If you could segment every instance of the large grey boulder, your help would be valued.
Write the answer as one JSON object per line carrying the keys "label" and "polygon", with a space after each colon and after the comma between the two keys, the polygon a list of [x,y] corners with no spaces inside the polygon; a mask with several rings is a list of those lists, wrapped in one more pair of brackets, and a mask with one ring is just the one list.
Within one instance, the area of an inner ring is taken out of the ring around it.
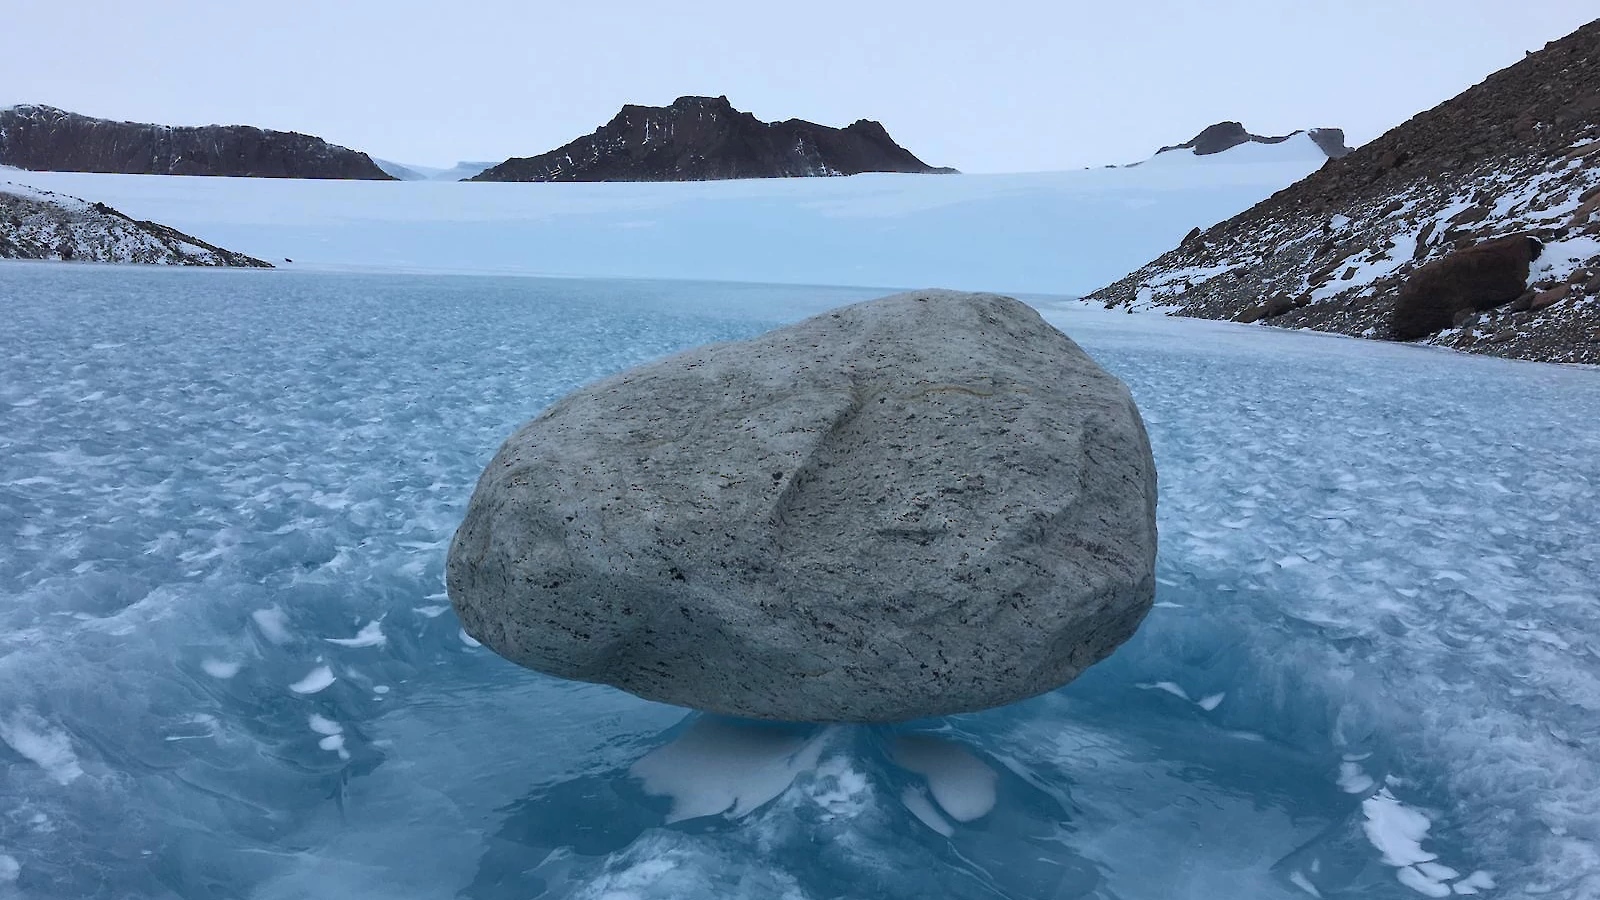
{"label": "large grey boulder", "polygon": [[983,709],[1029,697],[1067,683],[1130,637],[1153,603],[1156,479],[1146,432],[1127,389],[1022,302],[994,295],[922,290],[847,307],[741,342],[700,347],[575,390],[511,436],[484,471],[449,553],[448,591],[468,633],[510,660],[552,675],[613,685],[642,697],[724,714],[778,720],[877,722]]}

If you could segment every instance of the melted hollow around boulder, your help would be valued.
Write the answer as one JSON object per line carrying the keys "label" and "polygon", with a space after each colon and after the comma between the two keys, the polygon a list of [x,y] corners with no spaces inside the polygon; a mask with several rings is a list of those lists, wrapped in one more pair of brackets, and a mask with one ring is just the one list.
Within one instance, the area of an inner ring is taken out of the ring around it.
{"label": "melted hollow around boulder", "polygon": [[555,676],[610,684],[645,698],[725,714],[772,720],[878,722],[985,709],[1067,684],[1131,636],[1153,602],[1156,480],[1146,431],[1127,389],[1030,308],[1012,298],[925,290],[849,306],[744,341],[697,348],[579,388],[517,431],[500,449],[481,478],[448,556],[448,591],[468,633],[511,661]]}

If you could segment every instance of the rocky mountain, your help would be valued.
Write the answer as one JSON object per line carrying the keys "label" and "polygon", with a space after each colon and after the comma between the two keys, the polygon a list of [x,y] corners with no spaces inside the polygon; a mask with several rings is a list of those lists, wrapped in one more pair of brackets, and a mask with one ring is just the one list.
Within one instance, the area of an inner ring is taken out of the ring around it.
{"label": "rocky mountain", "polygon": [[74,171],[111,173],[384,180],[392,179],[365,154],[308,135],[242,126],[179,127],[98,119],[42,105],[22,105],[0,109],[0,165],[40,171]]}
{"label": "rocky mountain", "polygon": [[794,119],[768,123],[735,109],[726,97],[685,96],[666,107],[626,106],[609,122],[590,134],[539,156],[510,159],[471,178],[475,181],[690,181],[727,179],[849,175],[867,172],[944,173],[955,170],[929,166],[893,141],[881,124],[865,119],[839,129]]}
{"label": "rocky mountain", "polygon": [[1246,211],[1203,232],[1197,229],[1177,247],[1130,275],[1089,295],[1111,307],[1161,310],[1180,315],[1253,321],[1375,338],[1405,339],[1430,326],[1422,342],[1492,355],[1600,364],[1600,24],[1598,19],[1410,120]]}
{"label": "rocky mountain", "polygon": [[1278,144],[1298,135],[1306,133],[1329,158],[1339,158],[1352,151],[1344,142],[1344,132],[1338,128],[1315,128],[1304,131],[1297,131],[1279,136],[1262,136],[1248,132],[1240,122],[1226,120],[1207,127],[1189,141],[1177,145],[1162,147],[1157,154],[1189,149],[1198,157],[1222,152],[1244,143]]}
{"label": "rocky mountain", "polygon": [[136,220],[106,205],[8,182],[0,182],[0,258],[207,266],[272,268],[270,263],[227,250],[158,223]]}

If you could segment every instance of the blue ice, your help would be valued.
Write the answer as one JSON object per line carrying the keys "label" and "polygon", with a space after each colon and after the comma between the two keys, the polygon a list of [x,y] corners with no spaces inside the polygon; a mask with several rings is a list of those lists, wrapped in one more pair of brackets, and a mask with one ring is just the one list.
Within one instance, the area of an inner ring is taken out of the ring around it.
{"label": "blue ice", "polygon": [[480,468],[510,429],[577,384],[687,345],[740,337],[877,291],[728,284],[144,270],[0,264],[0,894],[0,898],[703,898],[1370,898],[1600,896],[1600,595],[1600,380],[1594,372],[1247,327],[1110,314],[1036,297],[1040,309],[1132,387],[1149,424],[1161,475],[1159,604],[1135,640],[1068,688],[1000,710],[883,728],[756,725],[707,717],[519,669],[474,644],[455,622],[441,583],[445,548]]}

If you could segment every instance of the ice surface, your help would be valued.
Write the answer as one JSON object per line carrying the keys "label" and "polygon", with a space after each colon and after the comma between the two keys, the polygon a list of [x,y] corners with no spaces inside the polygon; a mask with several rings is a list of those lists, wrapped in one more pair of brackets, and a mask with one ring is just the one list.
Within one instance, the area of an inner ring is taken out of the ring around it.
{"label": "ice surface", "polygon": [[1169,154],[1135,167],[1003,175],[862,175],[845,178],[766,179],[691,183],[607,183],[529,184],[210,178],[6,171],[5,179],[109,204],[131,216],[156,220],[221,246],[282,265],[444,272],[466,272],[955,288],[1081,294],[1109,283],[1173,247],[1191,228],[1223,221],[1317,169],[1326,157],[1291,140],[1279,145],[1244,145],[1216,155]]}
{"label": "ice surface", "polygon": [[[1136,639],[1066,689],[1004,709],[893,728],[800,730],[800,752],[718,737],[715,723],[605,688],[538,677],[465,642],[443,596],[443,551],[482,466],[511,428],[577,384],[689,344],[740,337],[876,291],[645,282],[143,270],[11,263],[0,271],[0,837],[0,892],[31,898],[759,897],[1008,898],[1413,898],[1433,894],[1579,898],[1600,895],[1600,647],[1593,625],[1600,557],[1600,377],[1594,372],[1237,326],[1115,314],[1034,300],[1131,388],[1145,412],[1162,477],[1158,605]],[[961,763],[905,765],[906,740],[960,748]],[[304,695],[288,688],[323,670],[335,681]]]}

